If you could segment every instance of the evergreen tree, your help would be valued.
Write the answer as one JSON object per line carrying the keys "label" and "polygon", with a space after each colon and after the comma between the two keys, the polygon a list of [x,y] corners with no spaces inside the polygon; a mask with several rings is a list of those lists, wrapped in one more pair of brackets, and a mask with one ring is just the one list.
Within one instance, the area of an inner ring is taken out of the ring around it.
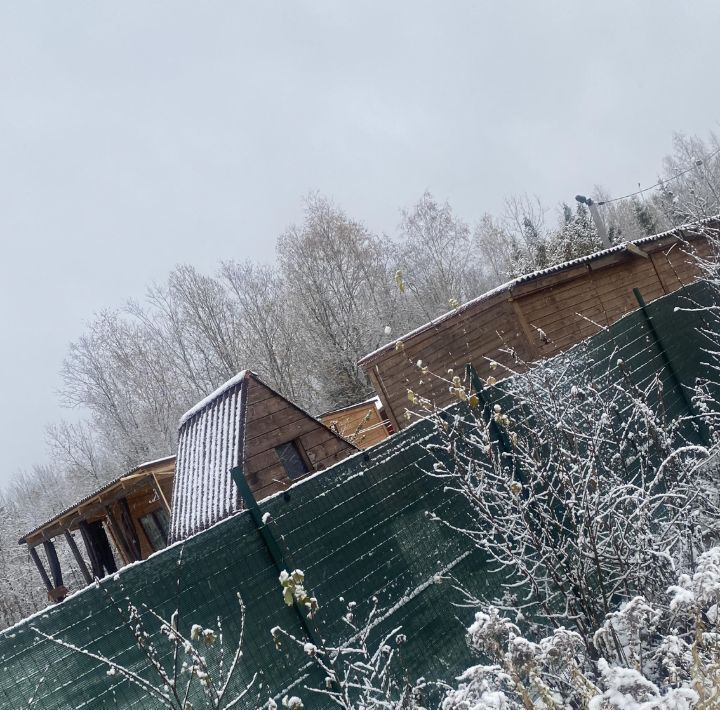
{"label": "evergreen tree", "polygon": [[657,222],[650,208],[642,201],[636,197],[632,197],[632,206],[635,218],[638,224],[644,233],[649,236],[658,232]]}
{"label": "evergreen tree", "polygon": [[550,234],[547,245],[548,263],[553,264],[564,262],[602,250],[603,246],[586,206],[579,203],[574,214],[567,205],[563,205],[563,218],[565,223],[560,229]]}

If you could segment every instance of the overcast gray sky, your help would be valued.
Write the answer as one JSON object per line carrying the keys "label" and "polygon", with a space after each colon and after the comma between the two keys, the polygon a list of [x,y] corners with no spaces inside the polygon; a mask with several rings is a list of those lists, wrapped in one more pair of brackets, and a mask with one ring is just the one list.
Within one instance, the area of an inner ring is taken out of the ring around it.
{"label": "overcast gray sky", "polygon": [[673,130],[706,134],[720,117],[716,50],[720,2],[434,2],[180,2],[71,2],[22,0],[0,4],[0,321],[1,333],[0,480],[45,458],[44,426],[66,414],[57,404],[58,374],[66,348],[96,311],[142,295],[146,286],[183,261],[211,271],[221,258],[271,259],[276,235],[302,216],[302,196],[312,189],[327,194],[375,231],[394,232],[400,211],[428,188],[470,222],[486,211],[499,212],[505,195],[529,191],[553,205],[600,184],[617,194],[654,182],[662,156],[669,152]]}

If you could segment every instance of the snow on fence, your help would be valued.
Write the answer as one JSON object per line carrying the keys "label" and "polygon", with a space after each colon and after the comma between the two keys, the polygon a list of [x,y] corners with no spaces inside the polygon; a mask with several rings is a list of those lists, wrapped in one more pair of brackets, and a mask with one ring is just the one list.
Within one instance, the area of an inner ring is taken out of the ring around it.
{"label": "snow on fence", "polygon": [[[427,519],[427,511],[460,524],[467,513],[463,500],[443,489],[443,481],[423,475],[422,469],[431,465],[424,447],[436,437],[430,423],[423,421],[259,504],[263,519],[280,547],[287,567],[304,569],[306,584],[322,606],[318,619],[322,636],[337,645],[349,634],[340,618],[350,600],[358,602],[356,618],[360,619],[375,595],[387,612],[377,633],[401,625],[408,640],[402,655],[412,677],[451,678],[471,662],[463,637],[470,610],[455,607],[451,585],[440,576],[454,575],[480,594],[492,594],[499,582],[465,540]],[[307,657],[293,648],[277,651],[269,630],[279,625],[301,637],[303,629],[295,610],[283,605],[278,580],[279,570],[251,514],[245,510],[100,582],[0,634],[0,705],[4,708],[148,708],[140,690],[92,659],[38,636],[37,631],[101,654],[144,674],[145,658],[137,650],[124,613],[117,610],[130,600],[142,611],[145,605],[166,618],[179,608],[180,626],[215,626],[220,615],[226,637],[237,639],[239,628],[237,592],[247,604],[244,656],[233,684],[240,688],[258,671],[265,687],[277,694],[300,682],[320,683]],[[607,371],[621,358],[638,384],[660,372],[665,385],[664,400],[670,415],[686,414],[690,405],[682,386],[709,375],[697,332],[704,313],[676,311],[690,297],[701,304],[712,297],[710,289],[700,282],[648,305],[585,342],[577,351],[558,358],[582,357]],[[512,381],[492,390],[507,400]],[[149,613],[144,614],[149,629],[158,629]],[[254,707],[255,697],[248,696],[247,707]]]}

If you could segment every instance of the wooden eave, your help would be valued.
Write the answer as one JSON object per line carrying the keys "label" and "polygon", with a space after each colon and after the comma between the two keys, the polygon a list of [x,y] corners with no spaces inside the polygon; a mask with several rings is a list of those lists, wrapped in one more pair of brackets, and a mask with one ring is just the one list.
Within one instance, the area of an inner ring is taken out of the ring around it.
{"label": "wooden eave", "polygon": [[371,405],[375,407],[378,402],[378,397],[374,395],[374,397],[336,409],[330,410],[319,415],[314,418],[321,420],[327,419],[327,418],[351,412],[357,410],[366,410],[371,408]]}

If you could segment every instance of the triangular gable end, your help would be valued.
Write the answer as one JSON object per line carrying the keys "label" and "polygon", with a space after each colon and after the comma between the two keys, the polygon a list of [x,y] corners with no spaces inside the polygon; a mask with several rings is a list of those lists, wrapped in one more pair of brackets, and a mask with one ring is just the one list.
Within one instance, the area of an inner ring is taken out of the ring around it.
{"label": "triangular gable end", "polygon": [[243,455],[243,469],[249,486],[258,500],[284,489],[296,479],[306,474],[327,468],[355,452],[359,449],[320,421],[278,393],[254,375],[248,381],[248,408]]}
{"label": "triangular gable end", "polygon": [[356,447],[266,384],[251,371],[244,371],[223,385],[183,416],[180,422],[171,532],[172,541],[183,539],[242,509],[242,503],[229,472],[234,466],[241,465],[250,489],[258,500],[285,488],[298,478],[334,464],[357,451]]}

